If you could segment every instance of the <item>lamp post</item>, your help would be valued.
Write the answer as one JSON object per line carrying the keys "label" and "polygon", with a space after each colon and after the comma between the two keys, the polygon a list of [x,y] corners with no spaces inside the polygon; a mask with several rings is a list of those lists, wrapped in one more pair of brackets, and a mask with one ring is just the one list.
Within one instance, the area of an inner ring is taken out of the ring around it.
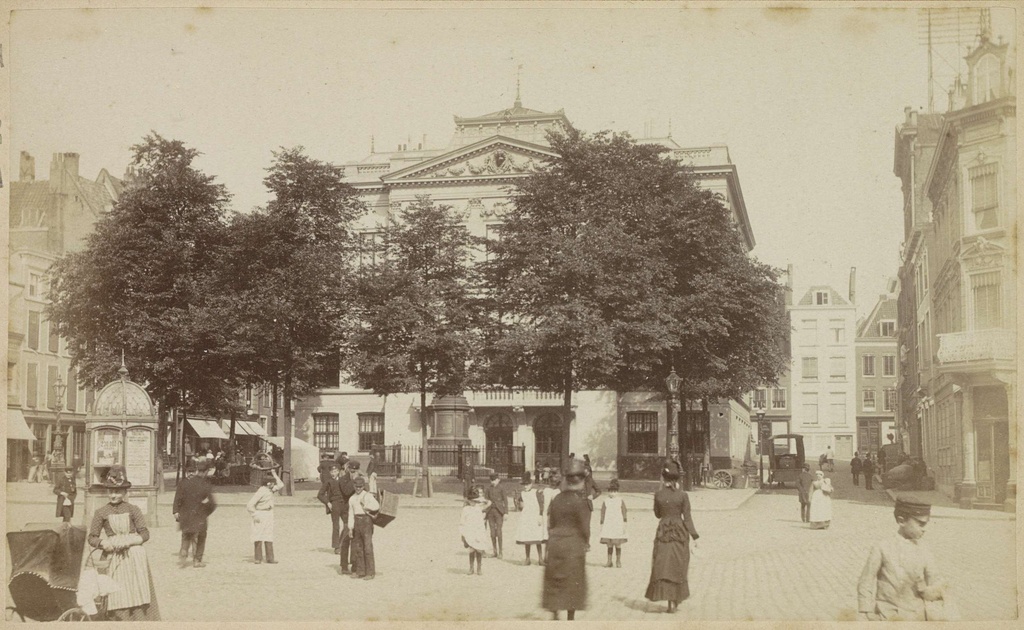
{"label": "lamp post", "polygon": [[[65,446],[67,441],[66,436],[62,430],[62,410],[66,393],[68,388],[61,378],[59,372],[53,386],[54,388],[56,413],[54,435],[52,446],[53,457],[51,461],[51,472],[61,472],[66,466]],[[51,475],[51,479],[55,480],[56,475]]]}
{"label": "lamp post", "polygon": [[677,460],[680,452],[678,434],[678,416],[679,406],[677,398],[679,390],[681,379],[676,373],[673,367],[670,373],[665,379],[665,383],[669,396],[669,411],[668,440],[667,453],[670,459]]}

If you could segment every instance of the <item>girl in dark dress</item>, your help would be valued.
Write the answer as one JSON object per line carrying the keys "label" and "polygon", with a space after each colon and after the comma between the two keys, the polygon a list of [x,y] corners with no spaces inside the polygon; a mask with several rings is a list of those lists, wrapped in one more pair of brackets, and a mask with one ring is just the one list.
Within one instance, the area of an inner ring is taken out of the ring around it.
{"label": "girl in dark dress", "polygon": [[591,510],[583,493],[585,470],[582,462],[572,460],[565,474],[566,488],[551,500],[548,510],[548,542],[543,584],[542,607],[553,613],[553,619],[558,620],[558,611],[567,610],[567,620],[574,620],[575,611],[585,609],[587,600],[586,557],[589,546]]}
{"label": "girl in dark dress", "polygon": [[699,539],[692,521],[689,499],[685,491],[678,489],[676,483],[680,476],[680,467],[676,461],[669,461],[662,470],[663,487],[655,494],[654,513],[660,519],[654,543],[651,575],[645,596],[650,601],[668,601],[668,613],[676,612],[679,602],[689,598],[687,574],[689,558],[689,538]]}

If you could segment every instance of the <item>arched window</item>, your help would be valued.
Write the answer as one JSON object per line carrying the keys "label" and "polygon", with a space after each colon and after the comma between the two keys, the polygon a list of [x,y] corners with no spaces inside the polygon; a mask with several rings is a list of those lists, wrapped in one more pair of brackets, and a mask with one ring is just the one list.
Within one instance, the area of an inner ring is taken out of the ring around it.
{"label": "arched window", "polygon": [[562,450],[562,422],[560,417],[553,413],[549,413],[537,418],[534,423],[535,447],[535,458],[539,465],[545,463],[557,466],[560,459],[560,454]]}
{"label": "arched window", "polygon": [[494,413],[486,418],[484,424],[486,443],[486,464],[491,467],[504,470],[503,466],[507,466],[510,448],[512,444],[514,424],[509,415],[502,413]]}
{"label": "arched window", "polygon": [[974,85],[973,104],[980,104],[1000,97],[1000,62],[995,56],[990,54],[983,57],[976,65],[974,71]]}

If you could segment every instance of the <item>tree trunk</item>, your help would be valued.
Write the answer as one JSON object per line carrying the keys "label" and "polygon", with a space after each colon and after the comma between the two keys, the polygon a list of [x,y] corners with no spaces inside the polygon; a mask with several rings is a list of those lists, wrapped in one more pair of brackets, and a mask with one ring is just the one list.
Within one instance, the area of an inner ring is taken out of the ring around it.
{"label": "tree trunk", "polygon": [[292,459],[291,455],[292,433],[291,400],[292,393],[291,382],[291,372],[285,373],[284,382],[283,403],[282,408],[284,432],[284,447],[282,473],[287,474],[284,491],[286,496],[292,496],[294,492],[294,484],[292,472]]}
{"label": "tree trunk", "polygon": [[427,421],[426,393],[426,384],[421,379],[420,388],[421,450],[422,454],[421,459],[421,477],[425,485],[425,494],[428,498],[432,496],[432,484],[430,480],[428,461],[429,457],[428,446]]}
{"label": "tree trunk", "polygon": [[562,446],[560,454],[560,464],[559,469],[564,472],[569,463],[571,423],[573,419],[572,400],[573,386],[571,372],[571,367],[570,372],[566,377],[563,392],[563,411],[562,434]]}
{"label": "tree trunk", "polygon": [[230,415],[229,428],[227,451],[226,455],[230,463],[233,460],[234,452],[234,443],[236,432],[236,413],[233,408]]}
{"label": "tree trunk", "polygon": [[689,455],[690,438],[689,433],[689,413],[686,394],[680,391],[680,410],[677,419],[678,426],[677,433],[679,440],[679,462],[682,474],[682,484],[684,489],[688,491],[691,489],[691,481],[687,466]]}

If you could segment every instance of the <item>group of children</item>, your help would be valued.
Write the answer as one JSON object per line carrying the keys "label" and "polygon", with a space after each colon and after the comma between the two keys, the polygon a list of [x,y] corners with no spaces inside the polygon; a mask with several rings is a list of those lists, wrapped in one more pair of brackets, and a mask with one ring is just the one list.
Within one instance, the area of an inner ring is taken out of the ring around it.
{"label": "group of children", "polygon": [[[488,513],[495,511],[495,501],[502,501],[505,493],[492,490],[498,486],[497,476],[492,474],[492,488],[475,486],[470,489],[462,512],[459,530],[464,546],[470,550],[470,575],[482,575],[481,565],[490,540],[492,557],[501,557],[500,542],[500,531],[501,523],[487,517]],[[560,493],[560,481],[557,475],[552,475],[547,485],[534,484],[531,473],[527,472],[521,479],[522,487],[516,501],[520,514],[515,542],[525,547],[525,566],[532,565],[531,550],[536,545],[538,565],[544,566],[545,562],[545,545],[548,539],[547,511],[554,497]],[[624,501],[618,496],[619,484],[617,478],[609,482],[608,490],[601,507],[601,526],[600,541],[607,546],[607,567],[615,566],[621,568],[621,546],[628,540],[626,529],[628,514]],[[596,486],[587,485],[589,495],[591,486],[596,492]]]}

